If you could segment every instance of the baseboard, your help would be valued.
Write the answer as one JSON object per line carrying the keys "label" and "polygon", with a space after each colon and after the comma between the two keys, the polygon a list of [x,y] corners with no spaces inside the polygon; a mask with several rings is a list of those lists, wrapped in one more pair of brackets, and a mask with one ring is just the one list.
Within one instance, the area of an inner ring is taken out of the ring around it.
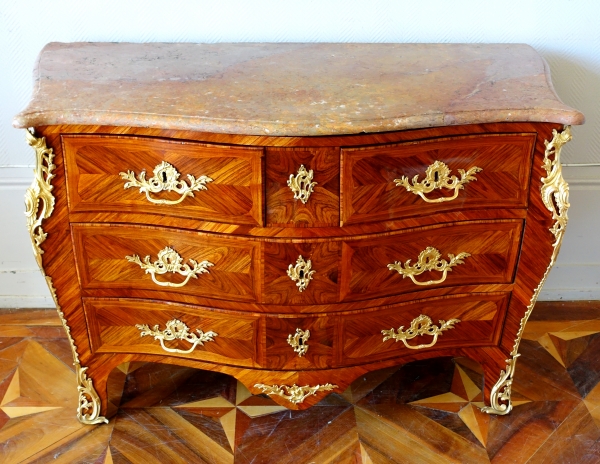
{"label": "baseboard", "polygon": [[30,186],[34,176],[32,167],[23,166],[15,167],[1,166],[0,169],[0,190],[21,190],[24,192],[26,188]]}
{"label": "baseboard", "polygon": [[[14,271],[0,270],[0,308],[30,308],[53,307],[54,303],[44,278],[39,269],[26,269],[24,270]],[[30,249],[26,250],[31,253]]]}
{"label": "baseboard", "polygon": [[598,166],[567,166],[563,167],[563,173],[565,178],[569,185],[570,189],[575,190],[600,190],[600,165]]}
{"label": "baseboard", "polygon": [[573,301],[596,300],[600,300],[600,287],[596,288],[572,288],[558,289],[554,288],[542,291],[537,301]]}
{"label": "baseboard", "polygon": [[23,178],[0,178],[0,190],[18,190],[24,193],[26,189],[31,185],[31,179]]}

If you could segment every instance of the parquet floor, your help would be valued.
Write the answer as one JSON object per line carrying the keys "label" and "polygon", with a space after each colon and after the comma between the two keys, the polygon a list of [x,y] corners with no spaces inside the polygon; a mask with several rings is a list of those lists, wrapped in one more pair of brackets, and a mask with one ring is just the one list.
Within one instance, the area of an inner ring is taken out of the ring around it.
{"label": "parquet floor", "polygon": [[241,385],[228,376],[172,366],[140,363],[120,366],[111,376],[112,401],[121,406],[108,425],[82,426],[74,419],[77,399],[69,345],[54,311],[0,311],[0,462],[113,463],[395,463],[600,463],[600,302],[539,303],[527,328],[513,386],[514,411],[503,418],[480,413],[482,377],[479,366],[465,359],[437,359],[376,372],[356,380],[343,395],[333,394],[311,409],[297,412],[285,410],[266,397],[252,395]]}

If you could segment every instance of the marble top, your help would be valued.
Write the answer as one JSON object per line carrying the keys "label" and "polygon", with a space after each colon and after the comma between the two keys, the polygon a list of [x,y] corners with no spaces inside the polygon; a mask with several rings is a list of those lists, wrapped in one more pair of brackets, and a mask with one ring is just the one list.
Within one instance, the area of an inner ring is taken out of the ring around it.
{"label": "marble top", "polygon": [[548,66],[532,47],[520,44],[334,44],[250,43],[228,44],[154,43],[50,43],[41,51],[34,75],[34,90],[31,102],[12,122],[18,128],[62,124],[129,126],[202,131],[237,134],[292,136],[349,134],[488,122],[529,121],[582,124],[585,116],[561,102],[551,84]]}

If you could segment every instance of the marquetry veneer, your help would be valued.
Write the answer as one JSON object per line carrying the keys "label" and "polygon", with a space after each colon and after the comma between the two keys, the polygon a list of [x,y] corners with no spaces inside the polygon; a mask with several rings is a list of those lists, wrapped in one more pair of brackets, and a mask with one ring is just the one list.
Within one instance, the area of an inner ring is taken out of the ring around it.
{"label": "marquetry veneer", "polygon": [[[288,408],[308,408],[329,392],[342,392],[354,379],[368,371],[430,357],[465,355],[483,365],[485,412],[504,414],[511,410],[510,389],[522,330],[559,248],[566,223],[567,187],[560,173],[560,149],[571,137],[564,124],[582,124],[584,116],[562,104],[552,91],[543,60],[524,46],[418,46],[404,46],[316,45],[308,57],[297,45],[207,46],[196,48],[171,44],[53,44],[42,53],[38,71],[49,78],[28,109],[16,118],[17,127],[36,126],[28,138],[37,155],[36,181],[28,193],[28,222],[38,262],[44,271],[72,343],[80,391],[79,419],[96,424],[113,413],[107,399],[107,375],[120,363],[135,361],[173,363],[232,374],[256,394],[264,392]],[[91,88],[77,112],[60,111],[60,100],[49,98],[65,90],[54,86],[54,59],[59,61],[78,89],[78,78],[89,73],[109,78],[100,63],[81,68],[80,54],[96,56],[98,63],[114,60],[109,73],[124,93],[102,106]],[[160,78],[138,72],[130,56],[160,54],[175,47],[188,66],[167,62]],[[397,69],[431,67],[448,53],[454,66],[436,71],[441,88],[424,83],[422,89]],[[245,55],[243,61],[212,76],[191,74],[186,82],[174,84],[164,77],[181,69],[221,67],[209,58],[221,52],[224,64]],[[314,69],[327,62],[327,71],[299,83],[309,94],[286,93],[299,59],[308,59]],[[187,102],[217,92],[219,97],[179,109],[176,117],[144,96],[151,92],[171,103],[186,94]],[[499,96],[469,68],[480,59],[493,64],[497,86],[511,90]],[[340,76],[356,63],[355,78],[375,83],[378,94],[347,87],[338,95]],[[375,99],[379,106],[360,118],[337,110]],[[237,105],[223,97],[241,92],[253,101]],[[412,106],[402,99],[412,91],[428,94]],[[262,93],[256,72],[269,82],[274,95]],[[320,106],[343,97],[347,103],[333,109]],[[463,87],[465,81],[483,89],[484,96]],[[395,88],[380,76],[396,72]],[[448,108],[439,102],[450,95],[457,97]],[[536,107],[527,102],[533,91],[540,101]],[[523,74],[516,88],[511,76]],[[266,53],[278,66],[259,57]],[[130,117],[123,120],[126,102]]]}

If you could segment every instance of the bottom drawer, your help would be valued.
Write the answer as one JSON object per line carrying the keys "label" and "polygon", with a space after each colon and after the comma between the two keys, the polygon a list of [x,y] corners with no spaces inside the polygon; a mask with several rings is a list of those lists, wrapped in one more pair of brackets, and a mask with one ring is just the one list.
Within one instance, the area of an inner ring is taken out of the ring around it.
{"label": "bottom drawer", "polygon": [[166,355],[196,359],[218,363],[258,367],[257,343],[259,323],[259,316],[208,309],[179,304],[132,300],[84,298],[84,308],[89,327],[92,350],[99,353],[134,353]]}
{"label": "bottom drawer", "polygon": [[510,293],[490,293],[452,296],[417,301],[362,313],[358,315],[343,316],[341,325],[342,343],[342,364],[347,365],[371,362],[413,353],[417,350],[431,350],[462,347],[487,346],[497,344],[509,299]]}

